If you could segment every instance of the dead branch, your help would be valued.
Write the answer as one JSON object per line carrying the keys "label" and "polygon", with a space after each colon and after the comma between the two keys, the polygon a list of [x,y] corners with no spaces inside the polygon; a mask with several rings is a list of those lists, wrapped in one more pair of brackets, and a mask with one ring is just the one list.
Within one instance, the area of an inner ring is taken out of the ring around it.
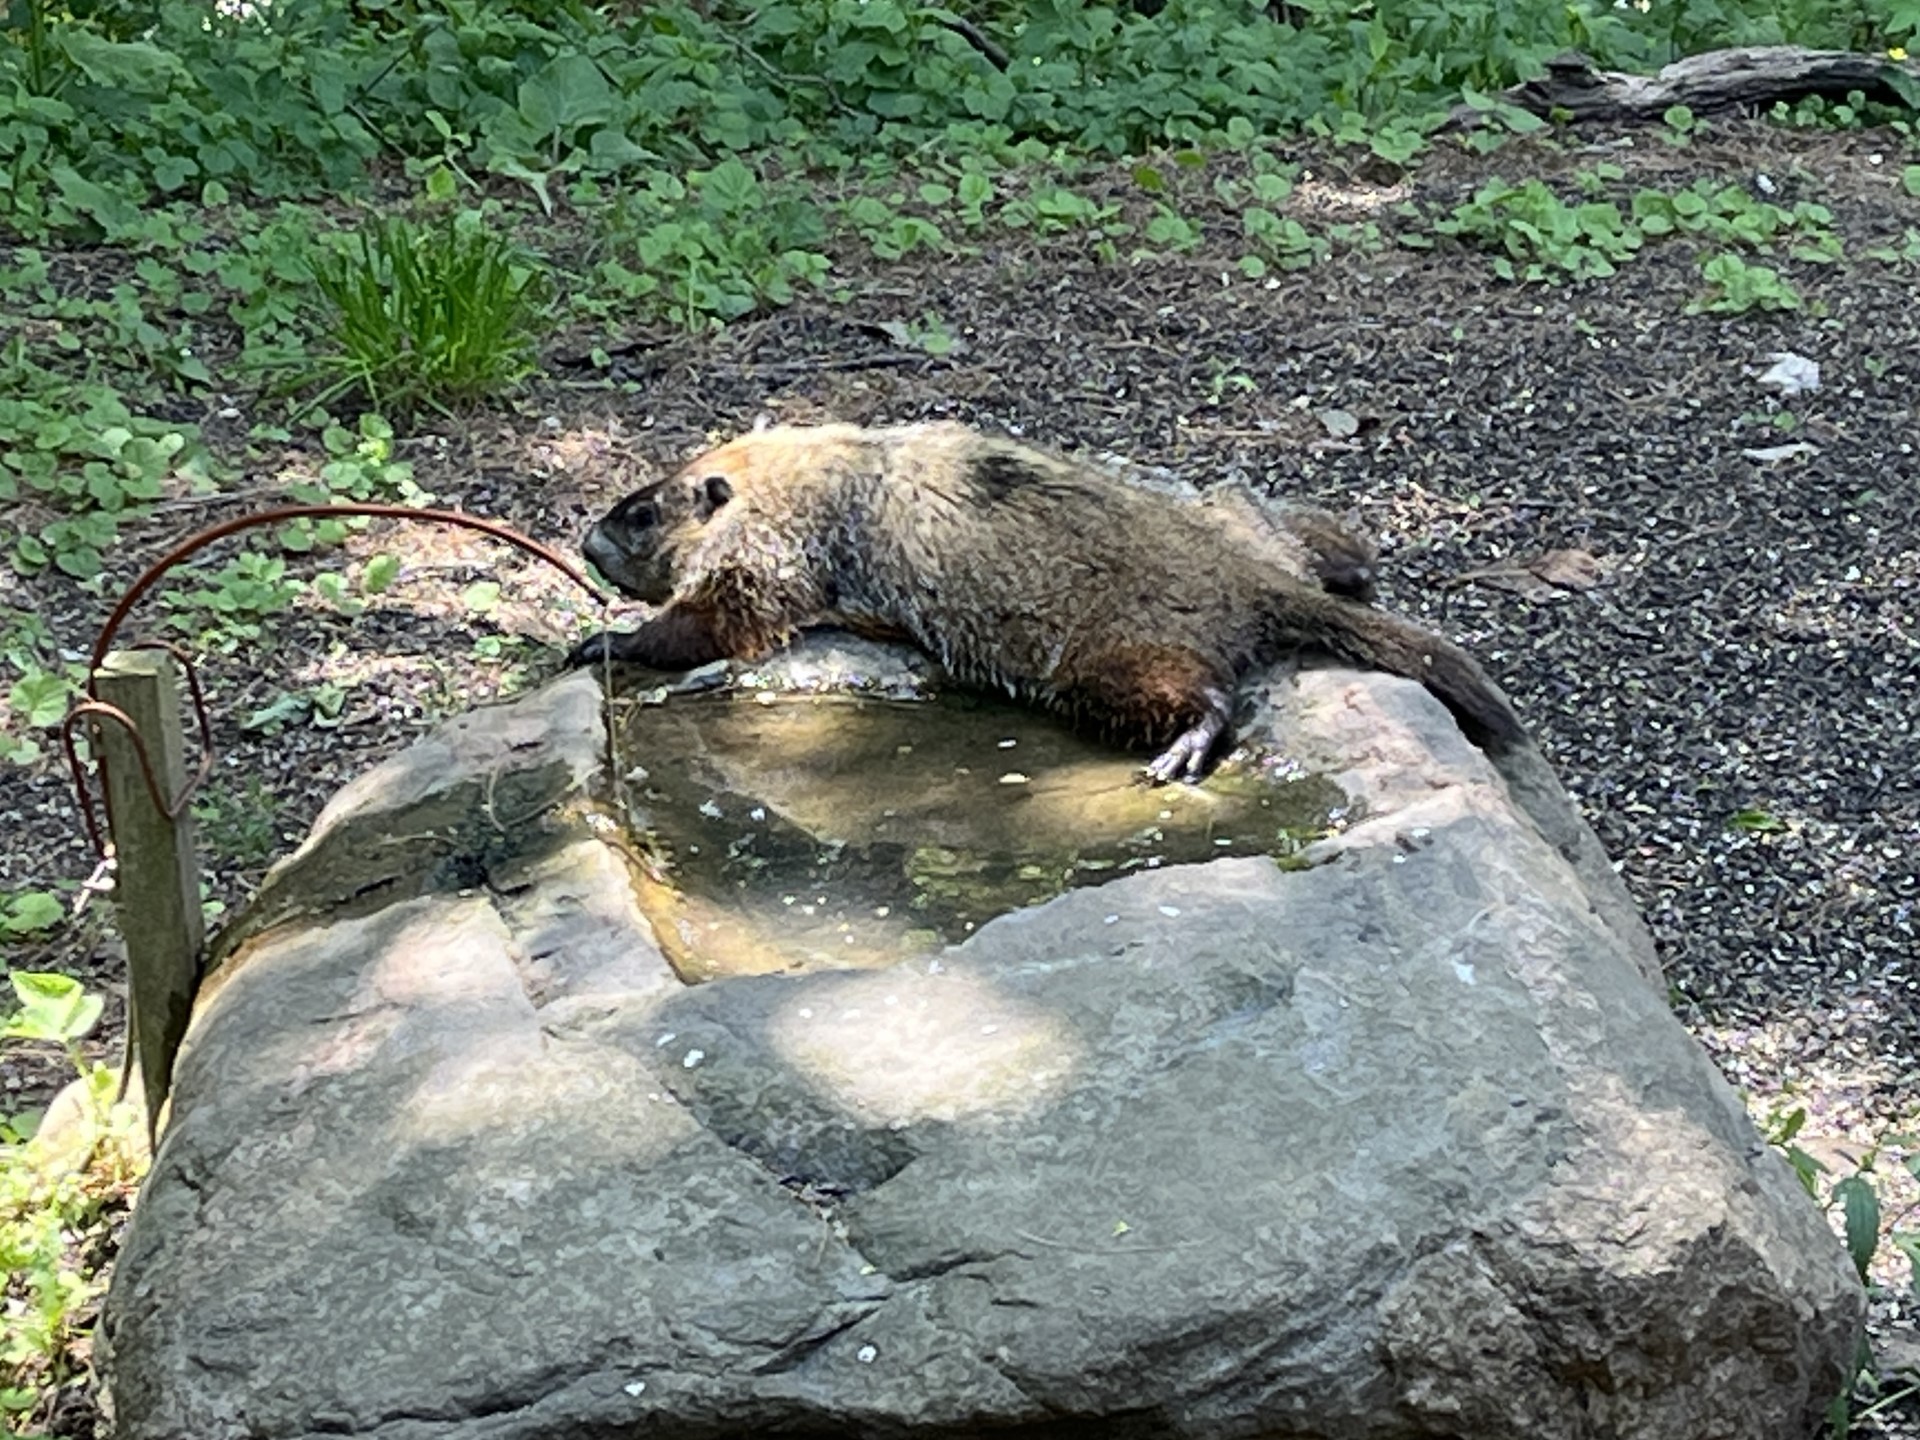
{"label": "dead branch", "polygon": [[[1600,70],[1589,57],[1571,50],[1549,60],[1545,74],[1504,91],[1503,100],[1542,117],[1560,115],[1581,122],[1630,122],[1660,118],[1670,107],[1685,106],[1696,114],[1743,109],[1762,109],[1816,95],[1839,99],[1858,91],[1871,100],[1911,107],[1920,95],[1920,70],[1911,62],[1894,62],[1884,55],[1773,46],[1723,49],[1684,58],[1649,76]],[[1470,112],[1454,114],[1455,123],[1470,123]]]}
{"label": "dead branch", "polygon": [[965,40],[997,69],[1003,72],[1010,67],[1009,53],[969,19],[944,9],[928,10],[926,15]]}

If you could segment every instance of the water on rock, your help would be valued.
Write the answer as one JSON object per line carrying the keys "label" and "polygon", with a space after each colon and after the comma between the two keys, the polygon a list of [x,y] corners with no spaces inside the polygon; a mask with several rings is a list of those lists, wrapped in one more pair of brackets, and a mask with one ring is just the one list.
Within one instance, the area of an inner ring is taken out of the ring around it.
{"label": "water on rock", "polygon": [[765,691],[672,695],[663,703],[630,704],[617,725],[623,801],[640,857],[642,901],[664,950],[686,980],[775,971],[882,966],[956,942],[996,915],[1131,872],[1234,855],[1290,856],[1341,816],[1346,801],[1338,786],[1272,759],[1226,765],[1201,786],[1140,784],[1140,758],[1028,710],[960,694],[913,700]]}

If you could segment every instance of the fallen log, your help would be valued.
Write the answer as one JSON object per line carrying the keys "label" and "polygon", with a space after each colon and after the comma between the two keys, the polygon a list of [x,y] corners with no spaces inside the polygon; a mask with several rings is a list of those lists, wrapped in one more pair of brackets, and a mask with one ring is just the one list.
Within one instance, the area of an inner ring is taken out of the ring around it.
{"label": "fallen log", "polygon": [[[1686,57],[1650,76],[1602,70],[1587,55],[1568,50],[1548,61],[1545,73],[1506,90],[1500,98],[1534,114],[1583,122],[1629,122],[1660,118],[1671,107],[1684,106],[1696,114],[1772,106],[1816,95],[1839,99],[1858,91],[1870,100],[1920,109],[1920,67],[1879,54],[1807,49],[1791,45],[1723,49]],[[1470,111],[1456,112],[1455,121],[1466,121]]]}

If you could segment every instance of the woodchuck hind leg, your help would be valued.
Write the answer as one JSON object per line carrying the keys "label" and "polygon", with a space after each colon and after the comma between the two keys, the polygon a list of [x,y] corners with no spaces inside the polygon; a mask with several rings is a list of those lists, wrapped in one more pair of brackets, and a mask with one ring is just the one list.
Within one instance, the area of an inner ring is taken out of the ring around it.
{"label": "woodchuck hind leg", "polygon": [[1144,768],[1142,778],[1149,784],[1163,784],[1175,779],[1197,781],[1230,721],[1232,676],[1198,652],[1176,645],[1130,644],[1094,649],[1061,666],[1053,678],[1053,689],[1064,707],[1107,730],[1136,742],[1158,743],[1171,733],[1175,738]]}

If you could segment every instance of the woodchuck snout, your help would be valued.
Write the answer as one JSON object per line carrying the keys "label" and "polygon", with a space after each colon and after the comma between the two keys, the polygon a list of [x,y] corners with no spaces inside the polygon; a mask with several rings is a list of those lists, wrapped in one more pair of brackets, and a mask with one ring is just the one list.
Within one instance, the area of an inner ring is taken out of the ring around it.
{"label": "woodchuck snout", "polygon": [[1045,706],[1127,743],[1158,748],[1145,773],[1153,781],[1198,777],[1229,724],[1234,686],[1249,670],[1303,647],[1421,681],[1448,706],[1473,741],[1496,750],[1520,741],[1525,731],[1501,692],[1461,648],[1401,617],[1373,608],[1374,549],[1322,509],[1259,498],[1242,486],[1220,486],[1199,497],[1123,482],[1086,465],[952,423],[867,429],[848,425],[772,428],[735,439],[620,501],[591,530],[584,554],[622,592],[662,608],[633,631],[596,634],[574,650],[571,664],[618,660],[678,671],[726,657],[759,658],[813,624],[915,643],[960,682]]}

